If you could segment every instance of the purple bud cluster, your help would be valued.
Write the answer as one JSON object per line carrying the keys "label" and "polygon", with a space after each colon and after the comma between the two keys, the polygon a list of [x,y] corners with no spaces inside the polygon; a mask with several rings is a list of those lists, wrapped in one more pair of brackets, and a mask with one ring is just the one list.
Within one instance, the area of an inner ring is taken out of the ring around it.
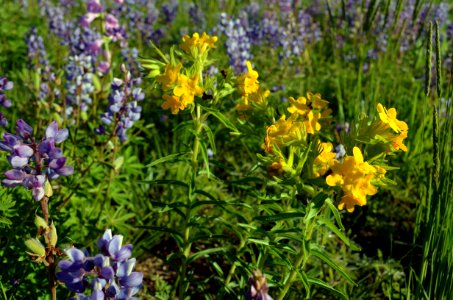
{"label": "purple bud cluster", "polygon": [[[77,294],[78,299],[97,299],[101,300],[106,299],[138,299],[135,295],[141,287],[143,278],[142,272],[133,272],[134,267],[136,262],[136,258],[130,258],[132,254],[132,245],[128,244],[122,245],[123,235],[112,235],[111,229],[107,229],[102,237],[98,240],[97,245],[101,252],[94,256],[90,256],[86,250],[82,251],[74,247],[65,251],[69,259],[60,261],[58,265],[61,271],[57,273],[57,278],[66,285],[68,289]],[[91,288],[92,295],[86,295],[87,290]]]}
{"label": "purple bud cluster", "polygon": [[196,4],[191,4],[189,8],[189,15],[193,23],[199,31],[205,31],[202,29],[204,29],[206,25],[205,22],[205,16],[203,10]]}
{"label": "purple bud cluster", "polygon": [[171,24],[176,18],[178,9],[178,4],[176,0],[169,0],[168,3],[166,3],[162,4],[161,9],[164,18],[164,22],[167,24]]}
{"label": "purple bud cluster", "polygon": [[155,30],[153,28],[159,16],[159,10],[154,5],[153,1],[141,0],[128,0],[127,5],[121,4],[114,6],[111,12],[114,15],[119,19],[121,18],[127,20],[127,31],[130,36],[139,37],[145,41],[151,40],[156,43],[160,37],[163,29]]}
{"label": "purple bud cluster", "polygon": [[[9,81],[8,81],[6,77],[0,77],[0,103],[3,107],[7,108],[11,107],[12,103],[11,100],[7,99],[5,93],[4,95],[4,91],[11,90],[14,86],[13,82]],[[0,126],[6,127],[8,124],[8,122],[6,118],[2,112],[0,112]]]}
{"label": "purple bud cluster", "polygon": [[63,8],[63,2],[60,6],[56,6],[49,0],[39,0],[38,2],[41,9],[41,16],[46,17],[48,23],[48,27],[51,33],[60,38],[60,42],[63,44],[66,44],[71,33],[74,27],[74,23],[70,21],[65,20],[65,12]]}
{"label": "purple bud cluster", "polygon": [[250,52],[251,44],[246,31],[244,27],[243,27],[239,18],[229,18],[225,12],[220,15],[220,23],[216,30],[225,35],[227,39],[225,45],[226,50],[228,55],[230,59],[230,64],[234,70],[235,74],[240,74],[246,72],[247,69],[246,64],[246,60],[251,60],[252,56]]}
{"label": "purple bud cluster", "polygon": [[33,198],[38,201],[44,197],[45,193],[44,187],[47,180],[52,180],[62,176],[67,176],[73,174],[73,168],[65,165],[67,158],[63,156],[62,150],[54,145],[61,143],[68,138],[68,129],[59,129],[57,122],[53,121],[45,130],[45,138],[38,142],[34,139],[32,127],[27,124],[24,120],[21,119],[16,122],[16,134],[6,133],[3,134],[3,139],[0,143],[0,149],[9,153],[8,160],[13,168],[5,172],[6,179],[2,180],[2,184],[8,187],[15,187],[21,185],[32,191]]}
{"label": "purple bud cluster", "polygon": [[138,105],[138,102],[144,99],[144,93],[142,93],[141,88],[133,87],[141,83],[141,79],[130,79],[130,73],[126,72],[125,81],[115,78],[112,83],[111,88],[112,91],[108,98],[109,100],[109,105],[106,113],[101,115],[101,122],[104,124],[94,130],[98,134],[107,134],[106,126],[112,126],[113,128],[111,134],[118,137],[122,142],[126,141],[128,137],[126,131],[133,126],[134,122],[140,119],[142,107]]}
{"label": "purple bud cluster", "polygon": [[7,99],[4,93],[4,91],[10,90],[13,88],[14,84],[5,77],[0,77],[0,105],[1,105],[6,108],[7,108],[11,107],[12,103],[11,100]]}
{"label": "purple bud cluster", "polygon": [[46,51],[44,46],[42,36],[38,35],[36,27],[32,27],[25,39],[27,46],[27,55],[29,60],[32,67],[41,66],[45,66],[49,64],[49,63],[46,57]]}
{"label": "purple bud cluster", "polygon": [[67,101],[66,112],[67,116],[72,115],[75,110],[80,113],[87,111],[92,101],[91,95],[95,89],[93,83],[93,65],[92,56],[86,55],[82,53],[82,54],[69,57],[69,62],[66,68],[66,77],[67,81],[66,86],[67,90],[66,103]]}
{"label": "purple bud cluster", "polygon": [[123,59],[123,61],[127,69],[130,70],[131,74],[136,78],[140,76],[141,74],[141,65],[138,61],[138,56],[139,52],[137,48],[133,47],[134,48],[123,48],[121,51],[121,55]]}

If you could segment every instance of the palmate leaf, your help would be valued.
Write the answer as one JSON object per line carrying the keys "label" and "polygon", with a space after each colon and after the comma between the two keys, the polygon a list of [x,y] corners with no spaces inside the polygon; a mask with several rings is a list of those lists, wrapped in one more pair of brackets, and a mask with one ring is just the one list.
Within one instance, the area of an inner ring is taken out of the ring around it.
{"label": "palmate leaf", "polygon": [[12,200],[10,195],[6,195],[6,193],[3,193],[0,197],[0,228],[4,227],[8,227],[13,224],[9,218],[14,216],[15,215],[15,211],[14,207],[16,203],[16,202]]}

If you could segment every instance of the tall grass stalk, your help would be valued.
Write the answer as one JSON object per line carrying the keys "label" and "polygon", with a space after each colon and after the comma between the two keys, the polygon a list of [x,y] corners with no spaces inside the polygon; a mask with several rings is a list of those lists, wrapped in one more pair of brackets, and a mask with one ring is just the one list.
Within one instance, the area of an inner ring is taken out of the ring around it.
{"label": "tall grass stalk", "polygon": [[[412,299],[451,299],[453,292],[453,275],[451,271],[453,266],[453,253],[451,249],[453,245],[453,225],[451,221],[453,217],[453,203],[451,199],[453,192],[452,144],[453,140],[452,136],[453,128],[452,109],[451,104],[444,113],[439,114],[438,98],[434,100],[432,141],[433,145],[433,166],[431,172],[431,179],[428,184],[428,192],[426,197],[426,211],[419,212],[417,223],[422,228],[415,228],[420,231],[423,242],[422,261],[415,285],[416,287]],[[441,90],[440,86],[441,74],[439,27],[436,22],[436,60],[437,90],[437,97],[441,96]],[[427,57],[427,72],[430,67],[431,57]],[[432,43],[428,42],[428,54]],[[422,205],[418,209],[425,209]],[[430,26],[430,34],[432,31],[432,26]]]}

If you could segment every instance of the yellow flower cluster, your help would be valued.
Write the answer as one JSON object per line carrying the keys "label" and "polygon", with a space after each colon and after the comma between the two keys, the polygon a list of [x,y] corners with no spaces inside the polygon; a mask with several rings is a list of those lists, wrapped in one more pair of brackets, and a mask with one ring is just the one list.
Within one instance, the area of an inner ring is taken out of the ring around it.
{"label": "yellow flower cluster", "polygon": [[242,95],[242,102],[236,106],[237,110],[242,111],[250,109],[250,101],[260,105],[265,104],[266,99],[270,94],[270,90],[263,90],[260,86],[258,80],[259,75],[257,71],[253,70],[250,60],[246,62],[247,68],[247,72],[237,77],[237,81],[239,93]]}
{"label": "yellow flower cluster", "polygon": [[263,146],[266,152],[271,153],[273,152],[273,145],[275,144],[280,147],[286,143],[295,140],[301,140],[305,137],[305,133],[303,131],[303,123],[295,120],[294,115],[287,119],[284,114],[279,120],[272,125],[267,127],[265,140]]}
{"label": "yellow flower cluster", "polygon": [[307,97],[299,97],[297,100],[292,97],[289,98],[290,107],[287,109],[292,115],[287,119],[284,115],[274,124],[268,127],[267,126],[265,141],[263,146],[266,152],[271,153],[273,152],[272,145],[275,144],[279,146],[279,147],[288,142],[295,140],[301,140],[305,139],[307,133],[312,134],[321,130],[320,119],[328,117],[332,111],[327,108],[328,101],[322,100],[320,94],[307,93]]}
{"label": "yellow flower cluster", "polygon": [[196,56],[205,54],[207,50],[212,48],[216,48],[215,43],[219,38],[216,36],[209,36],[204,31],[200,38],[199,33],[194,33],[191,38],[189,35],[185,35],[182,39],[182,43],[179,47],[187,53],[194,53]]}
{"label": "yellow flower cluster", "polygon": [[318,147],[320,147],[321,151],[321,153],[315,158],[313,166],[313,175],[314,177],[318,177],[324,175],[333,165],[335,163],[336,153],[333,152],[333,147],[332,143],[329,142],[325,143],[318,142]]}
{"label": "yellow flower cluster", "polygon": [[376,178],[381,178],[386,171],[382,168],[369,165],[367,162],[364,162],[363,155],[358,147],[353,147],[353,156],[346,156],[342,162],[335,161],[331,168],[332,168],[333,173],[326,178],[326,183],[330,186],[341,186],[345,196],[342,197],[338,207],[341,211],[345,207],[348,212],[353,212],[355,204],[356,205],[362,206],[366,204],[366,195],[373,195],[377,193],[376,187],[371,184],[371,181]]}
{"label": "yellow flower cluster", "polygon": [[289,98],[289,102],[291,106],[287,109],[291,114],[296,115],[303,119],[303,122],[305,126],[307,133],[313,134],[321,129],[321,124],[319,123],[319,119],[328,117],[333,110],[327,109],[328,101],[322,99],[320,94],[307,93],[307,97],[299,97],[297,100],[292,97]]}
{"label": "yellow flower cluster", "polygon": [[203,88],[198,85],[198,75],[192,78],[180,73],[182,66],[181,64],[174,66],[167,64],[163,75],[157,76],[156,79],[162,85],[162,89],[167,92],[170,92],[170,95],[164,95],[163,98],[165,101],[162,106],[163,109],[170,109],[173,114],[177,114],[180,110],[184,110],[189,105],[194,103],[194,97],[203,95]]}
{"label": "yellow flower cluster", "polygon": [[407,137],[408,125],[403,121],[397,120],[397,113],[395,108],[390,108],[388,111],[380,102],[377,106],[377,110],[381,121],[385,126],[386,128],[390,128],[398,135],[390,137],[389,140],[394,150],[396,151],[400,149],[405,152],[407,152],[407,147],[403,144],[403,140]]}

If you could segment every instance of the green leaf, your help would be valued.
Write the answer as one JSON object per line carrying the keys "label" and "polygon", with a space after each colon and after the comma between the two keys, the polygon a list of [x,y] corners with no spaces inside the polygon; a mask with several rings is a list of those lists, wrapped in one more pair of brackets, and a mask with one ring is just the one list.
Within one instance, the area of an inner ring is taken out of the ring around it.
{"label": "green leaf", "polygon": [[264,240],[260,240],[252,238],[250,238],[246,241],[249,243],[261,244],[262,245],[269,246],[269,241]]}
{"label": "green leaf", "polygon": [[258,216],[253,219],[256,220],[260,222],[273,222],[285,220],[288,220],[296,218],[301,218],[305,217],[305,213],[297,212],[293,212],[295,213],[283,213],[274,215],[266,216]]}
{"label": "green leaf", "polygon": [[165,162],[174,160],[176,158],[184,155],[188,153],[186,152],[179,152],[181,153],[176,153],[168,155],[164,157],[158,159],[154,161],[147,165],[145,166],[147,167],[151,167],[156,165],[161,164]]}
{"label": "green leaf", "polygon": [[178,245],[182,245],[184,243],[183,240],[183,235],[179,232],[173,229],[168,228],[164,227],[152,226],[136,226],[137,228],[141,228],[156,231],[166,233],[170,233],[174,237],[178,244]]}
{"label": "green leaf", "polygon": [[237,133],[239,133],[239,132],[235,125],[227,118],[220,112],[217,110],[205,107],[202,108],[207,111],[216,118],[225,126],[233,131]]}
{"label": "green leaf", "polygon": [[327,283],[321,280],[309,277],[308,278],[308,282],[311,284],[317,285],[326,289],[330,291],[331,293],[336,294],[336,295],[341,297],[341,298],[346,300],[349,299],[347,295],[346,295],[342,292],[336,289]]}
{"label": "green leaf", "polygon": [[316,245],[312,244],[310,246],[310,254],[317,257],[326,263],[332,268],[342,275],[345,279],[355,286],[356,284],[345,270],[339,265],[331,259],[327,253]]}
{"label": "green leaf", "polygon": [[338,228],[329,220],[324,217],[320,217],[318,221],[319,224],[321,225],[325,225],[333,232],[348,246],[353,250],[356,251],[362,250],[359,247],[353,243],[351,243],[349,239],[345,236],[343,232]]}
{"label": "green leaf", "polygon": [[304,271],[299,271],[298,274],[305,289],[307,293],[306,298],[307,299],[309,299],[310,295],[310,288],[309,279],[307,275]]}
{"label": "green leaf", "polygon": [[205,131],[208,138],[209,144],[214,155],[217,151],[216,148],[214,135],[212,131],[209,127],[210,126],[204,126]]}
{"label": "green leaf", "polygon": [[214,253],[221,252],[225,252],[227,248],[223,247],[218,247],[220,248],[211,248],[199,251],[193,254],[188,257],[187,262],[189,264],[194,261],[198,258],[202,256],[208,255]]}
{"label": "green leaf", "polygon": [[321,192],[315,196],[307,207],[308,213],[305,218],[304,221],[305,224],[308,224],[309,221],[317,215],[321,209],[323,205],[325,200],[328,196],[325,193]]}
{"label": "green leaf", "polygon": [[201,141],[200,144],[200,148],[201,152],[205,167],[207,177],[209,178],[211,177],[209,165],[209,157],[207,153],[207,149],[206,145],[204,141]]}
{"label": "green leaf", "polygon": [[328,206],[330,210],[333,214],[338,225],[343,232],[345,229],[341,221],[341,218],[338,209],[335,207],[330,198],[329,198],[325,200],[325,202]]}
{"label": "green leaf", "polygon": [[181,186],[187,188],[189,187],[187,183],[181,181],[175,180],[141,180],[136,182],[143,184],[151,184],[170,185],[176,185]]}

